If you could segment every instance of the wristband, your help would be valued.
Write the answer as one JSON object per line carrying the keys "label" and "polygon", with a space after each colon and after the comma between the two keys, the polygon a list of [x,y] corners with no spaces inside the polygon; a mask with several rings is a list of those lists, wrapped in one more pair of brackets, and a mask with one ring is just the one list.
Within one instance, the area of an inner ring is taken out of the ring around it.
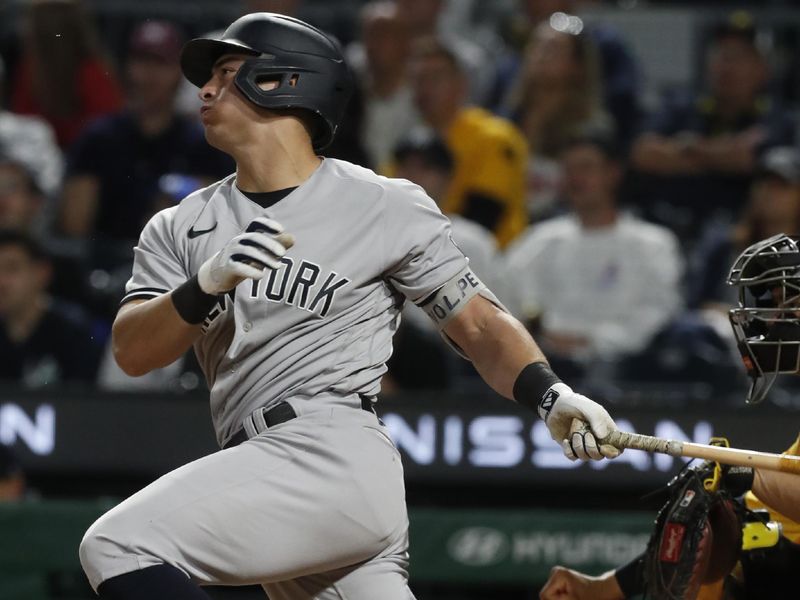
{"label": "wristband", "polygon": [[524,367],[514,383],[513,390],[513,397],[519,404],[537,411],[540,417],[545,420],[559,394],[554,391],[550,391],[551,386],[562,382],[550,368],[548,364],[541,362],[535,362]]}
{"label": "wristband", "polygon": [[199,324],[203,322],[213,307],[218,301],[218,296],[206,293],[201,288],[198,281],[198,276],[196,274],[171,292],[171,296],[172,302],[176,310],[182,319],[186,322],[193,325]]}
{"label": "wristband", "polygon": [[723,484],[725,488],[732,496],[737,497],[742,495],[752,489],[754,481],[755,471],[752,467],[736,466],[731,466],[727,468],[723,467]]}

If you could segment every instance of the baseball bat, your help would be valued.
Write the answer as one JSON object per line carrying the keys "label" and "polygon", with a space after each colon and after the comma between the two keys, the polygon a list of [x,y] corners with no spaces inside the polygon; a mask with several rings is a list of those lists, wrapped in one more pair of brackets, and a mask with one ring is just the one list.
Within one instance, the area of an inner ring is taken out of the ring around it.
{"label": "baseball bat", "polygon": [[714,461],[724,464],[742,466],[798,474],[800,474],[800,456],[772,453],[674,440],[616,430],[603,439],[599,443],[612,445],[618,448],[628,448],[666,454],[676,457],[689,457]]}

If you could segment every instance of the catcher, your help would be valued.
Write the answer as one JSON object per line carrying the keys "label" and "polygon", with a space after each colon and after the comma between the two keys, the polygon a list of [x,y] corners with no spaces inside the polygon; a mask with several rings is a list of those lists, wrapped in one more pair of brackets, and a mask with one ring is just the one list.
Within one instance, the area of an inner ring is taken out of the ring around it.
{"label": "catcher", "polygon": [[[685,469],[667,485],[670,497],[659,513],[647,550],[628,564],[595,578],[557,565],[539,595],[542,600],[619,600],[638,597],[655,600],[779,600],[797,597],[796,577],[800,564],[800,477],[791,474],[706,463],[698,467]],[[800,239],[781,234],[751,245],[736,259],[728,278],[728,284],[739,288],[739,306],[730,311],[730,321],[751,382],[746,402],[762,402],[779,374],[800,374]],[[800,435],[786,453],[800,456]]]}

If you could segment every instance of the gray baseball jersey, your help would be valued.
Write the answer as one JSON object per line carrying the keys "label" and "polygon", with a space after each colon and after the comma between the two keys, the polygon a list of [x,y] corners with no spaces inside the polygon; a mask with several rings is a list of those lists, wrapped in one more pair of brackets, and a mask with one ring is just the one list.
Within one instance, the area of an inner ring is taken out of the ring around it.
{"label": "gray baseball jersey", "polygon": [[198,584],[261,584],[273,600],[414,600],[407,584],[407,520],[400,455],[374,413],[364,410],[357,394],[377,394],[403,301],[408,297],[421,306],[441,329],[476,293],[489,296],[450,237],[450,223],[421,189],[405,181],[387,179],[345,162],[326,159],[308,180],[280,200],[264,208],[237,190],[234,175],[184,199],[179,205],[157,214],[143,230],[124,301],[155,297],[178,287],[257,216],[269,216],[296,237],[280,268],[269,271],[261,281],[245,280],[210,312],[195,348],[211,388],[211,408],[219,442],[222,446],[256,410],[285,400],[294,406],[297,417],[250,434],[247,442],[198,459],[162,477],[99,518],[88,530],[80,546],[81,563],[94,589],[110,578],[159,564],[170,564]]}
{"label": "gray baseball jersey", "polygon": [[[282,267],[259,280],[244,280],[210,312],[195,350],[209,384],[212,416],[219,444],[223,445],[255,409],[286,400],[295,403],[326,393],[377,395],[404,298],[423,304],[439,326],[458,303],[455,293],[465,300],[465,289],[477,294],[478,281],[469,271],[466,258],[452,241],[449,222],[422,189],[406,181],[385,178],[344,161],[325,159],[310,178],[284,198],[266,209],[248,198],[236,188],[234,175],[189,196],[178,205],[156,214],[144,229],[135,252],[134,268],[123,301],[154,297],[172,290],[198,271],[202,263],[259,216],[269,216],[294,235],[296,242],[282,260]],[[449,297],[431,295],[449,281],[461,281]]]}

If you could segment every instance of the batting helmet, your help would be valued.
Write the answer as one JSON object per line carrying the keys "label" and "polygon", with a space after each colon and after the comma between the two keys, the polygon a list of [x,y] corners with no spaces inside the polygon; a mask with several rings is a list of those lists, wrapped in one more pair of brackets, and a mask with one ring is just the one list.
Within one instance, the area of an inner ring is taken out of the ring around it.
{"label": "batting helmet", "polygon": [[[219,39],[201,38],[191,40],[184,46],[181,56],[181,66],[186,79],[200,88],[210,79],[213,65],[224,54],[234,53],[252,56],[244,61],[235,77],[235,85],[248,100],[258,106],[272,110],[289,109],[303,109],[314,115],[313,145],[315,150],[322,150],[331,143],[342,118],[353,87],[352,77],[344,61],[339,45],[320,30],[300,20],[275,13],[252,13],[239,18],[228,27]],[[278,83],[274,89],[264,90],[258,85],[268,81]]]}
{"label": "batting helmet", "polygon": [[800,283],[800,246],[797,238],[780,234],[754,244],[743,251],[737,259],[728,276],[728,284],[739,287],[739,306],[730,311],[730,318],[738,345],[751,381],[747,402],[752,403],[763,400],[779,374],[800,374]]}

